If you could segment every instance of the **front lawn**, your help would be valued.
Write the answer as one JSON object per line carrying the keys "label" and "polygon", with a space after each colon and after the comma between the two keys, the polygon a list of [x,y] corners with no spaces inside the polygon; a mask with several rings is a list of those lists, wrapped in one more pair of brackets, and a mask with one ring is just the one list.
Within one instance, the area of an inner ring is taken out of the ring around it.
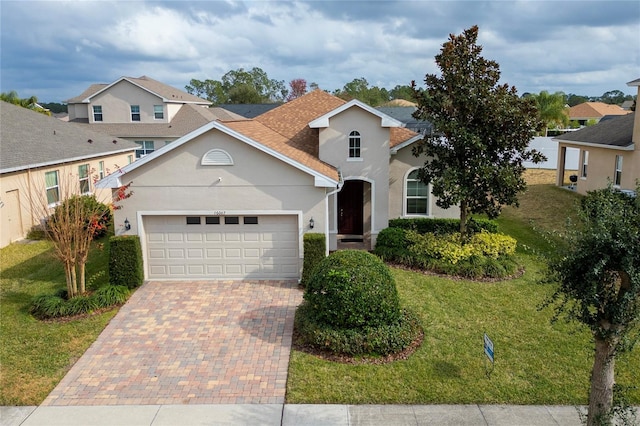
{"label": "front lawn", "polygon": [[[64,322],[44,322],[34,319],[28,311],[32,298],[40,293],[51,293],[66,286],[63,268],[52,256],[52,245],[47,240],[25,244],[15,243],[0,250],[0,405],[39,405],[73,364],[95,340],[117,310]],[[87,268],[87,279],[95,278],[94,286],[107,282],[107,273],[99,275],[99,271],[107,271],[108,257],[107,250],[99,240],[94,245]]]}
{"label": "front lawn", "polygon": [[[593,349],[587,330],[574,323],[550,323],[551,313],[549,309],[538,311],[538,306],[551,291],[551,286],[539,283],[542,273],[540,264],[529,257],[524,257],[527,271],[523,277],[505,282],[483,283],[449,279],[397,269],[393,269],[402,303],[419,313],[425,332],[424,344],[407,360],[383,365],[347,365],[326,361],[299,351],[292,351],[287,390],[287,403],[404,404],[454,404],[473,403],[496,404],[586,404]],[[640,367],[640,349],[636,348],[633,353],[619,358],[616,364],[616,380],[621,385],[635,385]],[[489,377],[484,370],[487,363],[483,350],[483,335],[485,331],[494,342],[495,368]],[[631,394],[633,404],[640,403],[640,389]]]}
{"label": "front lawn", "polygon": [[[491,283],[474,282],[393,269],[402,303],[414,309],[420,316],[425,333],[424,343],[408,360],[381,365],[349,365],[330,362],[296,350],[292,351],[287,389],[287,403],[408,404],[455,404],[472,403],[495,404],[587,404],[593,345],[588,330],[577,323],[558,322],[551,325],[552,309],[537,309],[553,290],[552,285],[543,283],[545,261],[534,254],[553,251],[553,238],[542,235],[547,232],[563,232],[567,217],[571,217],[578,195],[570,191],[547,184],[535,184],[521,198],[521,209],[506,208],[498,220],[500,231],[517,238],[519,242],[519,256],[526,268],[525,275],[516,279]],[[616,361],[616,382],[621,385],[640,387],[637,377],[640,370],[640,346],[632,352],[619,356]],[[485,331],[493,341],[495,352],[495,368],[489,376],[485,373],[488,362],[483,350],[483,335]],[[629,392],[630,402],[636,405],[640,403],[640,388]]]}

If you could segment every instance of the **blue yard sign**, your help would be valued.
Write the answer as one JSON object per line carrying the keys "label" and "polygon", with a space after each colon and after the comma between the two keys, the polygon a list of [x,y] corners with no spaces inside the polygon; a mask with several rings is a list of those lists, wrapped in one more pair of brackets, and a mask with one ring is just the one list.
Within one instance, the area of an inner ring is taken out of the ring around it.
{"label": "blue yard sign", "polygon": [[494,362],[494,347],[493,343],[486,333],[484,333],[484,351],[486,355],[493,364]]}

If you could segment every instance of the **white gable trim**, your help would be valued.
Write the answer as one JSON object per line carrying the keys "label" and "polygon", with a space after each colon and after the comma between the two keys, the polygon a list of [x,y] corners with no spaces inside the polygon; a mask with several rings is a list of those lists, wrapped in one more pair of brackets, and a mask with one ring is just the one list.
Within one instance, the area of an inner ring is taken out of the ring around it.
{"label": "white gable trim", "polygon": [[423,139],[423,135],[419,134],[391,148],[390,153],[391,151],[391,155],[395,155],[396,154],[402,149],[413,144],[414,143]]}
{"label": "white gable trim", "polygon": [[211,103],[207,103],[191,101],[180,100],[174,99],[168,99],[137,83],[133,81],[126,77],[122,77],[98,91],[92,94],[80,102],[85,103],[90,103],[90,99],[106,91],[117,84],[123,81],[126,81],[135,86],[161,99],[165,103],[177,103],[183,104],[187,103],[190,104],[211,105]]}
{"label": "white gable trim", "polygon": [[117,188],[122,186],[122,178],[125,174],[134,170],[139,167],[152,161],[156,158],[165,154],[173,150],[197,137],[214,129],[218,130],[265,153],[270,155],[314,177],[315,187],[336,187],[339,182],[314,170],[309,167],[294,160],[240,133],[225,126],[220,122],[216,121],[212,121],[169,144],[143,157],[124,167],[117,173],[112,174],[97,182],[95,185],[100,188]]}
{"label": "white gable trim", "polygon": [[354,106],[358,107],[380,118],[381,120],[381,127],[403,127],[403,123],[362,102],[354,99],[355,100],[350,101],[314,120],[309,123],[309,127],[314,128],[324,128],[329,127],[329,119]]}

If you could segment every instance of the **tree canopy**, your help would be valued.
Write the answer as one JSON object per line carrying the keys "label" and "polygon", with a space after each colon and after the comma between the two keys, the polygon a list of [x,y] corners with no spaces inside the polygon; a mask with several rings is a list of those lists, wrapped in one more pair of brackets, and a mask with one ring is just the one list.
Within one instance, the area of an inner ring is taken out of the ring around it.
{"label": "tree canopy", "polygon": [[551,264],[553,277],[559,283],[557,290],[548,303],[556,303],[556,317],[563,314],[589,327],[594,338],[595,352],[591,380],[588,415],[588,425],[611,424],[614,408],[614,366],[617,353],[631,349],[640,336],[640,198],[634,198],[610,188],[590,192],[581,200],[579,212],[579,223],[568,232],[568,243],[560,258]]}
{"label": "tree canopy", "polygon": [[203,81],[192,79],[189,85],[185,86],[185,90],[189,93],[206,99],[217,105],[230,103],[235,104],[275,103],[284,101],[288,95],[288,91],[285,86],[284,81],[280,81],[273,79],[269,79],[267,73],[260,68],[255,67],[248,71],[242,68],[236,70],[232,70],[223,75],[220,81],[207,79]]}
{"label": "tree canopy", "polygon": [[30,109],[43,114],[51,116],[51,112],[38,104],[38,100],[36,96],[32,96],[28,98],[20,98],[15,90],[8,92],[4,92],[0,93],[0,100],[9,103],[25,108]]}
{"label": "tree canopy", "polygon": [[519,97],[515,88],[507,85],[498,85],[500,74],[498,62],[481,57],[482,47],[477,44],[478,27],[474,26],[458,36],[452,34],[435,59],[442,75],[426,74],[424,81],[427,89],[420,90],[412,83],[418,108],[413,117],[430,121],[438,133],[426,136],[414,149],[414,155],[426,154],[426,160],[418,175],[424,182],[431,185],[433,195],[437,197],[436,204],[442,208],[460,205],[460,233],[466,238],[466,224],[471,213],[484,213],[492,218],[498,216],[503,205],[518,205],[517,195],[527,187],[522,174],[525,169],[523,162],[528,161],[539,162],[545,160],[542,155],[534,150],[528,150],[528,144],[541,125],[534,100]]}

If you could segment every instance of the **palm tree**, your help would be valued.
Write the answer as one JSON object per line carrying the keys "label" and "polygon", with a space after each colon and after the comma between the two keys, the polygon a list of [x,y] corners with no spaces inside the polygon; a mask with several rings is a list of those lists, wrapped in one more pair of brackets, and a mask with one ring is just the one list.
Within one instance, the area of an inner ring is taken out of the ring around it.
{"label": "palm tree", "polygon": [[565,128],[569,122],[569,118],[566,112],[565,99],[564,93],[560,92],[555,92],[554,94],[550,94],[546,91],[542,91],[538,94],[530,94],[530,96],[535,99],[537,106],[540,119],[542,120],[545,126],[544,136],[547,136],[548,129],[553,128]]}

